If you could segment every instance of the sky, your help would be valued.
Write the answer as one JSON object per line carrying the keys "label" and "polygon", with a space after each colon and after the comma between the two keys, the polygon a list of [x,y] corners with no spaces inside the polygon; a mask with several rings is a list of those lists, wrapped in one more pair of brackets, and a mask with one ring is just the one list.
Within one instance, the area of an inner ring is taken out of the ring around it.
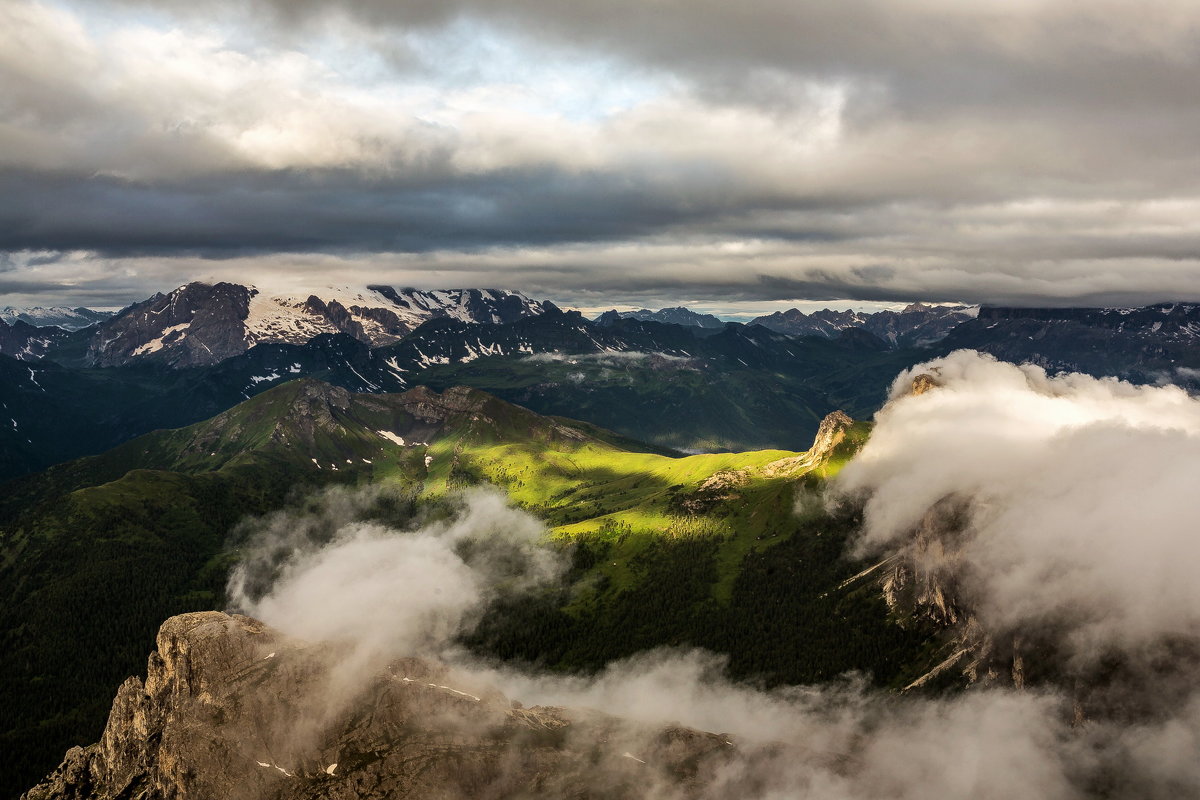
{"label": "sky", "polygon": [[325,0],[188,0],[0,0],[0,303],[118,306],[195,279],[292,286],[381,283],[423,288],[500,286],[581,308],[687,305],[733,317],[805,303],[877,308],[912,301],[1037,305],[1129,305],[1200,298],[1200,9],[1195,0],[841,0],[835,3],[800,0]]}

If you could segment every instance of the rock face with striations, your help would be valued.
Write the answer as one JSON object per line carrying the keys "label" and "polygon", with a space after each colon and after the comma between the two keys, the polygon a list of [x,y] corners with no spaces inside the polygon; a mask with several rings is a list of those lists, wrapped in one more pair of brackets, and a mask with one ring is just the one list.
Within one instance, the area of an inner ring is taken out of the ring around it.
{"label": "rock face with striations", "polygon": [[205,284],[192,282],[166,295],[160,293],[123,311],[117,316],[99,325],[88,346],[87,361],[98,366],[120,365],[141,358],[165,362],[177,367],[212,364],[245,351],[246,347],[242,321],[248,314],[252,292],[246,287],[228,283]]}
{"label": "rock face with striations", "polygon": [[71,749],[58,769],[24,796],[24,800],[100,800],[126,798],[189,800],[432,798],[635,798],[666,790],[686,797],[699,792],[736,753],[726,737],[676,727],[654,728],[629,724],[603,714],[552,708],[526,708],[439,665],[416,659],[401,659],[351,685],[336,667],[334,646],[308,644],[291,639],[251,618],[204,611],[175,617],[163,624],[144,679],[130,678],[120,687],[101,741],[88,747]]}

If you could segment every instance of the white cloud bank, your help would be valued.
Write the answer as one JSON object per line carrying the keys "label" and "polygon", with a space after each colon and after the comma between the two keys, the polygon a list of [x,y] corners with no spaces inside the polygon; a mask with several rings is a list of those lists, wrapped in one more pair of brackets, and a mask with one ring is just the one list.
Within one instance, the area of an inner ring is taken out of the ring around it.
{"label": "white cloud bank", "polygon": [[[959,562],[953,568],[974,610],[989,627],[1013,630],[1049,622],[1066,626],[1076,656],[1096,655],[1113,647],[1131,653],[1166,637],[1196,638],[1200,631],[1200,583],[1195,578],[1195,565],[1200,562],[1200,521],[1196,517],[1195,487],[1200,484],[1200,401],[1176,387],[1143,387],[1076,374],[1049,377],[1040,367],[1010,365],[970,351],[961,351],[901,373],[892,388],[892,402],[879,413],[871,440],[838,480],[842,491],[867,495],[862,552],[893,552],[904,548],[926,512],[945,497],[967,500],[966,530],[951,545]],[[905,396],[915,375],[932,374],[941,387],[923,394]]]}

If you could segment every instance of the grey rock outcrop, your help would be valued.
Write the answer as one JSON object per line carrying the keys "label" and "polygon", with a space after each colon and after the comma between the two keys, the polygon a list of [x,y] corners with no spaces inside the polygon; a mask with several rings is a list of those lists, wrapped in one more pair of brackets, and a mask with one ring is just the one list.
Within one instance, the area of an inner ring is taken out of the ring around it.
{"label": "grey rock outcrop", "polygon": [[656,728],[631,724],[599,713],[542,707],[526,708],[440,664],[417,659],[400,659],[354,683],[348,680],[333,645],[313,645],[293,640],[251,618],[205,611],[171,618],[162,627],[144,679],[130,678],[119,689],[102,740],[88,747],[71,749],[58,769],[25,795],[23,800],[115,800],[119,798],[195,800],[419,798],[590,798],[691,795],[697,792],[736,752],[726,737],[673,726]]}

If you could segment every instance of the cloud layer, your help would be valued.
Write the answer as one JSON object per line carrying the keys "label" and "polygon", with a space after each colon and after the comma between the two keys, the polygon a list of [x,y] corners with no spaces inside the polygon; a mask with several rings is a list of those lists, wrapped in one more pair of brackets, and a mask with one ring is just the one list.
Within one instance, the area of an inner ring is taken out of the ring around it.
{"label": "cloud layer", "polygon": [[0,247],[0,291],[16,298],[120,304],[193,277],[251,276],[262,283],[338,271],[340,282],[386,281],[423,286],[481,284],[518,286],[570,304],[743,300],[830,299],[1088,303],[1200,299],[1197,118],[1200,12],[1187,0],[1163,0],[1146,9],[1111,0],[1089,4],[855,0],[845,3],[645,3],[621,0],[568,5],[540,0],[304,3],[48,2],[5,0],[0,5]]}

